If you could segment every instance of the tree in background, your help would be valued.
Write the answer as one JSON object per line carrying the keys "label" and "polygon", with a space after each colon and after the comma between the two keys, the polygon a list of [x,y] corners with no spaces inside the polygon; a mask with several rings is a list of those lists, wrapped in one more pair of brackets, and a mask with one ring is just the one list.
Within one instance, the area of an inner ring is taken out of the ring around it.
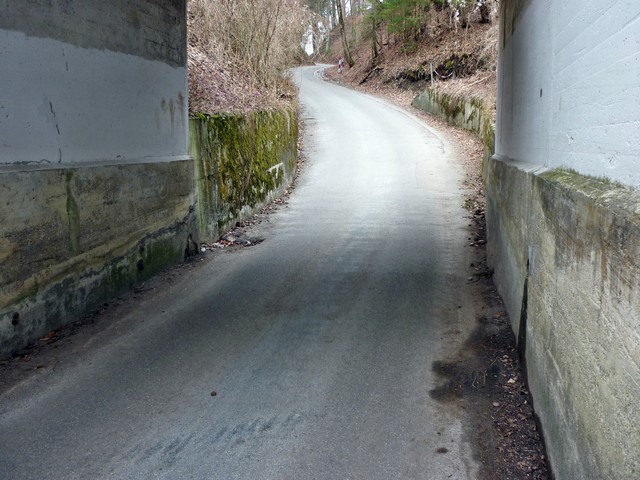
{"label": "tree in background", "polygon": [[[319,45],[324,44],[324,49],[325,53],[329,53],[330,49],[330,31],[336,27],[340,27],[340,33],[344,51],[347,62],[352,66],[353,59],[350,53],[350,42],[347,35],[346,22],[347,17],[351,17],[351,41],[357,36],[356,19],[362,17],[362,13],[366,8],[370,7],[371,0],[307,0],[307,4],[315,16],[314,23],[312,28],[318,41],[313,43]],[[318,48],[313,51],[318,52],[322,49]]]}
{"label": "tree in background", "polygon": [[471,21],[471,17],[475,14],[480,15],[480,23],[491,23],[498,10],[498,0],[435,0],[437,4],[450,10],[451,25],[456,29],[460,21],[465,28]]}
{"label": "tree in background", "polygon": [[331,19],[332,13],[333,4],[332,0],[307,0],[308,7],[311,11],[320,16],[326,18]]}
{"label": "tree in background", "polygon": [[311,24],[311,30],[313,34],[313,39],[314,55],[320,53],[323,49],[327,54],[330,50],[330,32],[335,25],[333,4],[333,0],[307,0],[307,4],[312,15]]}
{"label": "tree in background", "polygon": [[426,23],[428,13],[433,0],[387,0],[381,1],[379,0],[374,2],[370,15],[375,19],[374,23],[378,24],[385,23],[390,34],[391,33],[396,34],[403,42],[411,40],[415,41],[421,32],[424,24]]}
{"label": "tree in background", "polygon": [[378,30],[383,21],[380,12],[381,12],[379,4],[381,4],[383,0],[371,0],[371,6],[365,19],[364,26],[365,31],[364,34],[365,38],[370,40],[372,45],[372,53],[374,59],[378,56],[379,52]]}
{"label": "tree in background", "polygon": [[352,57],[346,35],[344,17],[344,11],[343,7],[342,0],[334,0],[336,11],[337,9],[338,19],[343,46],[345,58],[350,68],[354,66],[354,61]]}
{"label": "tree in background", "polygon": [[370,30],[367,34],[371,37],[375,58],[378,48],[377,29],[384,24],[388,33],[393,35],[405,45],[415,42],[426,30],[426,26],[430,17],[432,6],[441,11],[447,9],[451,28],[456,28],[460,22],[464,27],[471,23],[472,17],[478,14],[480,23],[490,23],[497,13],[498,0],[371,0],[367,15],[368,17],[367,25]]}

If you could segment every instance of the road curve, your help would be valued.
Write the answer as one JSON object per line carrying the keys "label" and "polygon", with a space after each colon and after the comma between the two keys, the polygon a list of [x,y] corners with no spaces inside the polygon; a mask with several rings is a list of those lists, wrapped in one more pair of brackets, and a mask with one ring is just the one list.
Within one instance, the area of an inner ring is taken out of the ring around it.
{"label": "road curve", "polygon": [[432,363],[460,346],[472,307],[464,288],[468,258],[460,172],[447,141],[416,118],[385,102],[321,80],[319,66],[295,70],[305,125],[305,167],[288,205],[259,228],[266,241],[254,247],[218,254],[190,273],[132,306],[113,328],[71,351],[53,368],[0,397],[0,478],[13,479],[364,479],[475,479],[477,469],[462,433],[460,414],[454,406],[437,403],[428,393],[440,381],[432,371]]}

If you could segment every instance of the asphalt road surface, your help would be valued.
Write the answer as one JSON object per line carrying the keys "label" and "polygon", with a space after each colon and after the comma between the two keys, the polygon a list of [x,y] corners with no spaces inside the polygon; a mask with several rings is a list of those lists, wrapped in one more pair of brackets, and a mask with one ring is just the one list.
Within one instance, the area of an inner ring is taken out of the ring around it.
{"label": "asphalt road surface", "polygon": [[439,382],[431,364],[461,346],[473,308],[465,287],[468,262],[460,169],[446,140],[416,118],[383,101],[319,80],[318,66],[296,70],[305,122],[305,168],[290,201],[259,228],[266,241],[256,246],[212,256],[198,268],[131,306],[111,329],[73,349],[53,367],[0,396],[0,479],[364,479],[476,479],[477,466],[462,432],[461,413],[454,405],[437,403],[428,394]]}

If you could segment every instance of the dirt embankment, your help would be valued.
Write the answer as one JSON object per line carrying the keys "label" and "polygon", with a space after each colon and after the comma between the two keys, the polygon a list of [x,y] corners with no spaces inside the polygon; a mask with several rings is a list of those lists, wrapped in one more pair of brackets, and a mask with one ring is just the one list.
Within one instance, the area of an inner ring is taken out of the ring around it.
{"label": "dirt embankment", "polygon": [[[418,93],[428,86],[445,93],[475,96],[495,105],[497,54],[497,44],[499,28],[497,20],[490,23],[470,22],[464,27],[453,27],[446,11],[434,11],[420,38],[407,44],[382,28],[378,32],[378,56],[373,56],[372,40],[356,39],[352,54],[355,63],[353,67],[346,67],[341,77],[343,82],[356,86],[365,87],[372,91],[407,90]],[[339,33],[335,30],[331,38],[332,52],[318,57],[322,62],[337,64],[338,59],[344,56]],[[338,74],[336,67],[328,75]],[[357,25],[351,31],[359,29]],[[433,71],[433,84],[431,80]]]}

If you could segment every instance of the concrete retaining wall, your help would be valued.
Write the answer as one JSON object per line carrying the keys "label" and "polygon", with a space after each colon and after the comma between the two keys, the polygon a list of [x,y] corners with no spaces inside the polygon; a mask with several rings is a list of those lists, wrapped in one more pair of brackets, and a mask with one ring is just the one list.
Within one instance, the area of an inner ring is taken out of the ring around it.
{"label": "concrete retaining wall", "polygon": [[190,121],[190,153],[196,162],[196,176],[198,200],[198,211],[200,230],[205,237],[214,238],[240,218],[245,217],[282,192],[292,179],[296,169],[298,129],[296,112],[292,111],[259,111],[246,115],[224,115],[210,116],[200,115]]}
{"label": "concrete retaining wall", "polygon": [[640,193],[607,181],[589,178],[567,171],[548,171],[532,165],[495,158],[485,168],[490,260],[495,269],[494,280],[506,304],[521,345],[525,349],[529,384],[543,429],[551,465],[557,479],[636,479],[640,472],[640,410],[636,404],[640,394],[640,297],[638,291],[640,284]]}
{"label": "concrete retaining wall", "polygon": [[0,263],[0,354],[20,347],[96,306],[137,282],[147,278],[161,269],[184,258],[189,236],[197,234],[193,170],[193,160],[186,158],[181,160],[171,159],[164,162],[84,166],[61,168],[0,170],[0,186],[3,200],[0,204]]}
{"label": "concrete retaining wall", "polygon": [[462,96],[452,96],[447,94],[439,93],[428,88],[413,100],[412,105],[445,121],[476,134],[483,142],[485,149],[485,160],[493,155],[495,142],[495,127],[493,121],[493,106],[485,104],[482,100],[473,97],[469,98]]}

